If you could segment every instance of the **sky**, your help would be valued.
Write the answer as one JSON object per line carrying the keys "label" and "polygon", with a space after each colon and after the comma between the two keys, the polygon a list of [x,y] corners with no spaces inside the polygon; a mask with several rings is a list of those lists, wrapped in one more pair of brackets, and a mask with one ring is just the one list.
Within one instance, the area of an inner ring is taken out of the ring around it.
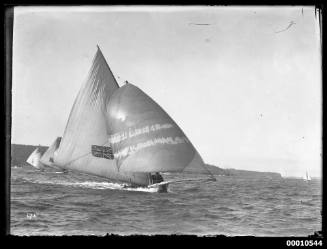
{"label": "sky", "polygon": [[57,136],[62,136],[72,106],[79,89],[86,79],[98,44],[120,86],[126,80],[140,88],[158,103],[178,124],[198,151],[206,163],[225,168],[278,172],[287,176],[304,176],[307,170],[311,176],[321,177],[322,105],[321,47],[319,23],[313,6],[273,7],[239,7],[235,6],[213,7],[199,6],[175,7],[123,6],[81,7],[15,7],[14,14],[12,104],[12,143],[49,146]]}

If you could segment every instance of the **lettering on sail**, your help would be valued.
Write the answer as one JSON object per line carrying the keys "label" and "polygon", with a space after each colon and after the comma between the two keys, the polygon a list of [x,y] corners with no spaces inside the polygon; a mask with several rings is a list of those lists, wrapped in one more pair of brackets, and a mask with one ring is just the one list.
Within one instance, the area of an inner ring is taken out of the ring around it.
{"label": "lettering on sail", "polygon": [[132,146],[128,146],[114,153],[114,157],[120,159],[118,158],[123,158],[128,156],[142,149],[153,146],[157,144],[174,144],[189,143],[189,140],[185,137],[176,137],[174,138],[170,137],[166,137],[168,138],[160,137],[162,138],[157,138],[148,140],[144,142],[140,143],[137,144]]}
{"label": "lettering on sail", "polygon": [[157,131],[163,129],[168,129],[173,127],[173,125],[168,123],[166,124],[160,124],[148,125],[144,127],[140,128],[131,129],[133,128],[131,128],[127,131],[126,131],[111,135],[109,138],[109,143],[113,144],[118,143],[127,139],[128,138],[136,137],[137,136],[148,133]]}

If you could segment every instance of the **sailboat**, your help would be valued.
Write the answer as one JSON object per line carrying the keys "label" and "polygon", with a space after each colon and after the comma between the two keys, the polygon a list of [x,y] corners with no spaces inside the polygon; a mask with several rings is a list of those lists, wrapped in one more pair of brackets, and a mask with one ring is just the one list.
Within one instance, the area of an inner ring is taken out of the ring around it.
{"label": "sailboat", "polygon": [[48,148],[44,153],[40,159],[40,161],[44,166],[44,168],[46,168],[49,170],[56,170],[56,173],[64,173],[68,172],[66,170],[62,168],[57,166],[54,162],[54,157],[55,153],[59,146],[61,139],[61,137],[57,137],[54,141]]}
{"label": "sailboat", "polygon": [[39,147],[37,147],[30,155],[27,159],[26,162],[32,166],[38,169],[42,169],[43,167],[42,163],[40,162],[41,154]]}
{"label": "sailboat", "polygon": [[306,174],[303,178],[303,180],[307,182],[311,181],[311,177],[310,176],[308,173],[308,171],[306,171]]}
{"label": "sailboat", "polygon": [[135,85],[127,82],[124,86],[119,86],[98,45],[97,50],[87,78],[79,92],[72,107],[64,133],[61,139],[57,138],[40,160],[45,164],[58,167],[68,171],[75,171],[97,176],[116,182],[121,182],[131,187],[139,187],[156,188],[158,192],[166,192],[171,181],[164,181],[161,172],[181,172],[187,168],[191,171],[200,167],[204,167],[204,163],[200,155],[181,129],[167,113],[150,97]]}

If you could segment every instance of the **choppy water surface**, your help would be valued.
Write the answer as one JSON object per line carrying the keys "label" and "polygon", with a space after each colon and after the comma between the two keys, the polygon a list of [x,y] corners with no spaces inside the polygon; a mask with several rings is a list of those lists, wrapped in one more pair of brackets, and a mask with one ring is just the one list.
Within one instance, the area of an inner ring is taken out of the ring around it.
{"label": "choppy water surface", "polygon": [[[217,182],[181,182],[170,185],[169,193],[152,193],[144,189],[131,190],[122,188],[120,184],[107,182],[102,179],[70,173],[66,174],[51,172],[40,172],[28,166],[21,167],[13,166],[11,174],[11,234],[20,235],[86,235],[90,234],[103,235],[107,233],[124,234],[183,234],[210,235],[221,234],[229,236],[245,235],[266,236],[306,236],[321,229],[321,183],[318,179],[307,183],[299,179],[255,179],[221,176],[217,176]],[[175,175],[165,175],[165,180],[177,179]]]}

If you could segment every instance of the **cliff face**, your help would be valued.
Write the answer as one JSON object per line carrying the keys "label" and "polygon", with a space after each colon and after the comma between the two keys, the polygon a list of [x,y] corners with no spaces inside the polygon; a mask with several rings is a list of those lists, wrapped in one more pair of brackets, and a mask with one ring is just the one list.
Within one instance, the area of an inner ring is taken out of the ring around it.
{"label": "cliff face", "polygon": [[282,178],[281,174],[280,173],[270,172],[266,172],[250,171],[246,170],[228,169],[223,169],[212,165],[206,164],[206,166],[210,171],[211,173],[215,175],[234,176],[240,177],[259,178]]}
{"label": "cliff face", "polygon": [[269,178],[282,178],[281,174],[279,173],[271,172],[267,172],[249,171],[245,170],[229,169],[225,169],[226,176],[227,175],[234,176],[247,177],[256,178],[260,177],[261,179],[262,177]]}
{"label": "cliff face", "polygon": [[[206,163],[206,167],[212,174],[216,175],[233,176],[243,177],[256,178],[258,177],[263,178],[261,177],[270,178],[281,178],[281,174],[280,173],[268,172],[262,172],[242,170],[232,169],[223,169],[213,165],[207,164]],[[37,146],[32,145],[28,145],[12,144],[11,147],[11,165],[20,165],[25,164],[26,161],[28,157],[37,147]],[[40,146],[40,152],[43,154],[46,150],[48,147],[44,146]],[[197,170],[192,170],[192,172],[187,172],[193,174],[203,172],[203,170],[199,170],[199,172],[195,171]]]}

